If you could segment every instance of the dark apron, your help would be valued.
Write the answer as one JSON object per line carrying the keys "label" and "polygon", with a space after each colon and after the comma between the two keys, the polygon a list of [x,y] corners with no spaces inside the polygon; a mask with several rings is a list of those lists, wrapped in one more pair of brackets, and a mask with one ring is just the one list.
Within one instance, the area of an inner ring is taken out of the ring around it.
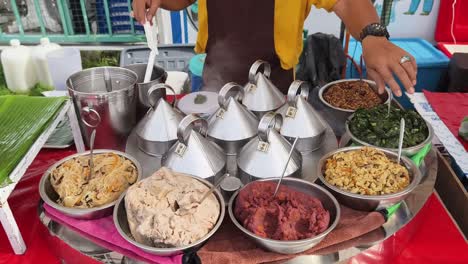
{"label": "dark apron", "polygon": [[285,94],[289,86],[293,79],[293,70],[282,70],[279,59],[275,52],[274,41],[274,12],[275,0],[207,0],[208,22],[208,40],[206,50],[207,56],[205,62],[203,76],[204,85],[203,90],[218,92],[224,84],[233,81],[243,85],[247,83],[248,79],[248,74],[250,67],[256,60],[261,59],[270,63],[272,68],[271,79],[276,86]]}

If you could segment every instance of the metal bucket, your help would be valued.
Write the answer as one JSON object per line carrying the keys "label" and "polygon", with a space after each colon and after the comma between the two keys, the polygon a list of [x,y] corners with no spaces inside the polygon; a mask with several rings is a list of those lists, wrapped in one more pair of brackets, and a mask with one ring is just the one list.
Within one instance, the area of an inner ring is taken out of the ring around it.
{"label": "metal bucket", "polygon": [[[148,96],[148,92],[150,88],[157,84],[165,83],[167,76],[167,72],[162,68],[154,65],[151,77],[149,82],[144,83],[144,79],[147,65],[146,63],[140,63],[136,64],[132,64],[122,67],[133,71],[137,76],[137,94],[138,99],[137,110],[137,122],[144,116],[151,106]],[[152,93],[157,99],[166,97],[166,93],[165,89],[159,89],[156,93]]]}
{"label": "metal bucket", "polygon": [[[135,85],[137,81],[137,75],[132,71],[127,69],[116,67],[97,67],[78,72],[69,77],[66,83],[68,88],[69,93],[73,101],[78,120],[88,120],[93,121],[93,115],[89,115],[91,109],[95,111],[99,114],[101,121],[97,128],[97,134],[94,148],[99,149],[103,148],[108,149],[124,150],[127,137],[136,123],[136,113],[137,95],[135,89]],[[88,143],[92,130],[80,121],[80,126],[85,142]]]}

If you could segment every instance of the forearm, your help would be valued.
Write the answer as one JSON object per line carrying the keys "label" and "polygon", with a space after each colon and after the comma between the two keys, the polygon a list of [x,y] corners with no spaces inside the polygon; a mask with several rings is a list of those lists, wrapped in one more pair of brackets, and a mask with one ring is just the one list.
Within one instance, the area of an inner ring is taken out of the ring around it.
{"label": "forearm", "polygon": [[344,23],[351,34],[355,39],[360,39],[360,33],[364,27],[372,23],[379,23],[380,21],[379,17],[375,9],[370,0],[338,0],[338,1],[333,8],[333,10],[341,19]]}
{"label": "forearm", "polygon": [[161,8],[168,10],[175,11],[181,10],[191,5],[196,0],[161,0]]}

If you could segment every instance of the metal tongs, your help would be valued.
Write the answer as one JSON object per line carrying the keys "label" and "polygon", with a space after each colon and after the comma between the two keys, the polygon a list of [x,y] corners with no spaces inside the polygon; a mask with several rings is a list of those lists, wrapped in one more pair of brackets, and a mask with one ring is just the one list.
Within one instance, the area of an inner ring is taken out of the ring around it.
{"label": "metal tongs", "polygon": [[82,109],[83,112],[86,113],[89,118],[89,121],[85,120],[87,119],[82,115],[81,121],[88,127],[92,129],[89,142],[90,154],[90,156],[88,161],[88,165],[90,169],[90,173],[86,176],[85,181],[87,183],[90,179],[94,178],[94,145],[96,133],[96,129],[99,125],[101,122],[101,118],[98,112],[88,106]]}

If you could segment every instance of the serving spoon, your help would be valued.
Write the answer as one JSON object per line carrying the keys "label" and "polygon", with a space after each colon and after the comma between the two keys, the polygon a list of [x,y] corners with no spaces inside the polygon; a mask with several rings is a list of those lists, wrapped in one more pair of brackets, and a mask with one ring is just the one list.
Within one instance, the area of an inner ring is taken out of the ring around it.
{"label": "serving spoon", "polygon": [[290,151],[289,154],[288,158],[285,165],[281,176],[277,184],[275,191],[273,195],[273,197],[275,197],[278,191],[285,173],[287,169],[288,165],[290,161],[295,148],[297,142],[299,138],[300,137],[296,137],[293,143]]}
{"label": "serving spoon", "polygon": [[216,188],[218,188],[223,181],[226,177],[230,176],[230,174],[228,173],[226,173],[218,179],[212,187],[207,191],[205,193],[200,200],[192,203],[184,207],[179,207],[178,211],[182,213],[189,211],[191,209],[197,208],[202,202],[214,192]]}
{"label": "serving spoon", "polygon": [[398,154],[397,163],[400,164],[401,157],[403,144],[405,128],[405,122],[404,118],[401,118],[400,125],[400,130],[398,146]]}

